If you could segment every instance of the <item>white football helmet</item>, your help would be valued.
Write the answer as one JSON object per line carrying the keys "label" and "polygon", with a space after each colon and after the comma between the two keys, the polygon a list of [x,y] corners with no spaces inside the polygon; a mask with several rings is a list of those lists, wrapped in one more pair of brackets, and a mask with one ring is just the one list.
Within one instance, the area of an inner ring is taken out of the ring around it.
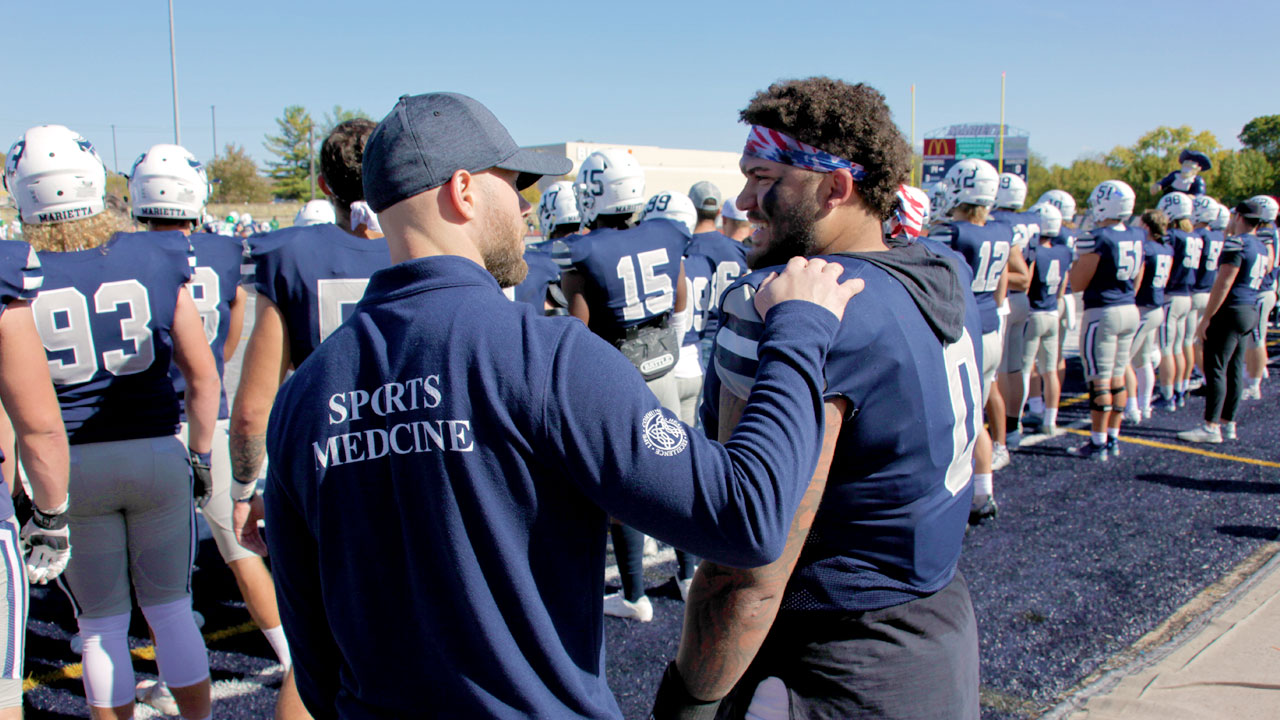
{"label": "white football helmet", "polygon": [[316,199],[307,202],[296,215],[293,222],[294,226],[309,226],[321,224],[336,224],[336,212],[329,200]]}
{"label": "white football helmet", "polygon": [[995,201],[999,188],[1000,176],[991,164],[981,159],[969,158],[958,162],[949,169],[944,179],[949,191],[948,210],[952,210],[961,204],[970,204],[987,207],[991,207]]}
{"label": "white football helmet", "polygon": [[1114,219],[1124,221],[1133,213],[1136,197],[1135,193],[1127,183],[1117,180],[1107,180],[1096,186],[1089,196],[1088,203],[1091,219],[1096,222]]}
{"label": "white football helmet", "polygon": [[548,234],[557,226],[566,224],[577,225],[581,223],[581,215],[578,210],[572,182],[566,181],[558,181],[548,186],[542,193],[538,209],[538,214],[543,234]]}
{"label": "white football helmet", "polygon": [[1058,189],[1054,189],[1045,192],[1038,200],[1036,204],[1045,203],[1052,205],[1058,209],[1064,222],[1073,220],[1077,209],[1076,203],[1071,194],[1063,190]]}
{"label": "white football helmet", "polygon": [[251,225],[253,221],[252,215],[246,212],[246,213],[241,214],[238,221],[240,225]]}
{"label": "white football helmet", "polygon": [[1019,176],[1012,173],[1001,173],[999,177],[999,186],[994,203],[996,208],[1018,210],[1025,204],[1027,193],[1027,183]]}
{"label": "white football helmet", "polygon": [[190,151],[178,145],[160,144],[152,147],[136,160],[130,173],[128,185],[133,216],[142,219],[200,220],[210,193],[210,188],[205,169]]}
{"label": "white football helmet", "polygon": [[1231,213],[1230,209],[1222,204],[1218,204],[1218,215],[1209,223],[1210,228],[1214,230],[1225,230],[1229,222]]}
{"label": "white football helmet", "polygon": [[1175,191],[1164,195],[1157,204],[1157,209],[1165,213],[1171,221],[1177,221],[1183,219],[1188,219],[1192,217],[1194,210],[1192,197],[1187,194]]}
{"label": "white football helmet", "polygon": [[651,220],[662,218],[675,221],[684,225],[692,235],[697,219],[696,208],[691,198],[687,195],[679,192],[663,191],[650,198],[646,204],[640,218],[641,223]]}
{"label": "white football helmet", "polygon": [[645,204],[644,176],[640,165],[626,149],[610,148],[594,152],[585,159],[579,169],[574,187],[578,207],[584,225],[590,225],[599,215],[614,214],[630,214],[641,208]]}
{"label": "white football helmet", "polygon": [[950,210],[950,200],[952,193],[945,180],[934,183],[927,191],[932,217],[945,218]]}
{"label": "white football helmet", "polygon": [[23,222],[36,224],[60,222],[94,216],[105,210],[106,180],[105,167],[91,144],[84,137],[61,125],[42,125],[28,130],[9,150],[4,172],[4,184],[19,208]]}
{"label": "white football helmet", "polygon": [[1039,214],[1040,237],[1057,237],[1060,233],[1064,216],[1056,206],[1048,202],[1041,201],[1032,206],[1028,211]]}
{"label": "white football helmet", "polygon": [[1192,218],[1194,223],[1210,225],[1218,214],[1218,202],[1213,198],[1207,195],[1201,195],[1193,198],[1193,207]]}
{"label": "white football helmet", "polygon": [[1259,220],[1263,223],[1275,223],[1280,210],[1280,205],[1273,197],[1266,195],[1258,195],[1248,199],[1251,203],[1260,208]]}

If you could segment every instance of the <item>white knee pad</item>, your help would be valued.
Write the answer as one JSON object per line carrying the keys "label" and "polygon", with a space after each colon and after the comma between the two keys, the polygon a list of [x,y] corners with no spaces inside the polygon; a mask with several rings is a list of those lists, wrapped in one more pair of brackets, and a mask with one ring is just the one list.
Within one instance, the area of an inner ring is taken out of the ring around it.
{"label": "white knee pad", "polygon": [[134,702],[134,679],[127,639],[130,613],[95,618],[79,617],[78,622],[82,643],[83,683],[88,703],[93,707],[116,707]]}
{"label": "white knee pad", "polygon": [[156,639],[156,659],[161,678],[171,687],[188,687],[209,678],[209,665],[206,646],[192,615],[191,599],[187,597],[173,602],[141,608]]}
{"label": "white knee pad", "polygon": [[790,716],[789,701],[789,695],[786,687],[782,680],[776,677],[769,677],[762,681],[757,687],[745,715],[746,720],[789,720]]}

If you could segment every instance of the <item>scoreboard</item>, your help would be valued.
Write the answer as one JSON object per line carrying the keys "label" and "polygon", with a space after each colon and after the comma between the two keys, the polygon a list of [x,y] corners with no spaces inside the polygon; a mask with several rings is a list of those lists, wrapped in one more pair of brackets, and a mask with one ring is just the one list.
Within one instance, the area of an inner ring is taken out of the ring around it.
{"label": "scoreboard", "polygon": [[[996,124],[970,124],[951,126],[923,140],[923,173],[922,184],[934,183],[942,180],[952,165],[961,160],[969,158],[983,159],[998,168],[1000,149],[1000,126]],[[1017,135],[1008,134],[1010,127],[1005,125],[1003,170],[1027,179],[1029,152],[1028,138],[1025,134]]]}

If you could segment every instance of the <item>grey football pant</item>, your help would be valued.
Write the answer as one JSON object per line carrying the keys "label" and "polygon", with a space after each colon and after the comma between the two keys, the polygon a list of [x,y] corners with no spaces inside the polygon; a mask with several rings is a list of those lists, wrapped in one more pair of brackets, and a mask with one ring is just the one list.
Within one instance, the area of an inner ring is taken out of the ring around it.
{"label": "grey football pant", "polygon": [[58,583],[67,591],[77,616],[93,618],[125,614],[131,611],[130,584],[143,608],[173,602],[190,595],[190,579],[196,539],[191,473],[187,453],[175,436],[71,445],[69,494],[73,498],[68,514],[73,547],[72,559]]}

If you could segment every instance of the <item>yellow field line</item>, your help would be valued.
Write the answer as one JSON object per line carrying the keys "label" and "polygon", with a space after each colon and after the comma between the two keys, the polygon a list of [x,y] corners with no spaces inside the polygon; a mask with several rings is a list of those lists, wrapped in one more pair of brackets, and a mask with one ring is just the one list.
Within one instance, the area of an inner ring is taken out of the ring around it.
{"label": "yellow field line", "polygon": [[[73,680],[81,678],[83,674],[83,668],[82,663],[71,663],[40,675],[26,678],[23,684],[23,692],[28,692],[44,685],[63,680]],[[215,642],[250,632],[258,629],[255,623],[249,621],[239,625],[205,634],[204,638],[207,644]],[[131,656],[140,660],[155,661],[155,649],[153,645],[147,645],[130,651]]]}
{"label": "yellow field line", "polygon": [[[1207,457],[1274,468],[1280,468],[1280,463],[1251,458],[1223,454],[1192,447],[1163,443],[1140,438],[1122,436],[1118,439],[1123,442],[1199,455]],[[1067,432],[1085,436],[1091,435],[1089,431],[1071,428],[1061,428]]]}

